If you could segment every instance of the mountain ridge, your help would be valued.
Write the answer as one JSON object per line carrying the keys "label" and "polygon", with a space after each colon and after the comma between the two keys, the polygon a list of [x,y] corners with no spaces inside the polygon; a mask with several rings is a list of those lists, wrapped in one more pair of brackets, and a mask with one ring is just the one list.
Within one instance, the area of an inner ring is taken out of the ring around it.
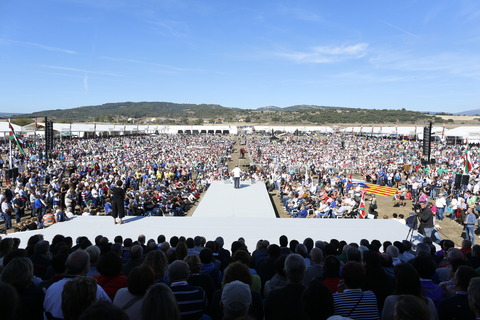
{"label": "mountain ridge", "polygon": [[266,106],[255,109],[245,109],[226,107],[216,104],[196,104],[148,101],[136,102],[126,101],[122,102],[107,103],[100,105],[84,106],[67,109],[53,109],[15,116],[15,118],[34,118],[47,117],[56,122],[78,121],[82,122],[127,122],[132,119],[139,119],[144,122],[148,119],[170,123],[194,124],[236,122],[314,124],[337,123],[400,123],[405,122],[428,121],[441,122],[441,118],[434,115],[403,109],[368,109],[301,104],[286,107]]}

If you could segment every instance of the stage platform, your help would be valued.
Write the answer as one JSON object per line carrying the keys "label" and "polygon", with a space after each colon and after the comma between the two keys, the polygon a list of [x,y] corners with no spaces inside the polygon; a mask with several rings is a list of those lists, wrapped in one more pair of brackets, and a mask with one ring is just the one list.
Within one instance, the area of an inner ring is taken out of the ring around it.
{"label": "stage platform", "polygon": [[[45,240],[51,241],[56,234],[60,234],[72,237],[75,243],[76,238],[80,236],[87,236],[93,243],[96,236],[101,235],[106,236],[111,241],[118,235],[135,240],[142,233],[149,239],[157,239],[158,235],[163,234],[168,239],[173,236],[194,237],[198,235],[204,236],[208,240],[212,240],[221,235],[225,241],[225,247],[229,249],[232,242],[243,236],[250,251],[255,250],[256,242],[262,238],[278,244],[278,240],[281,235],[286,235],[289,240],[295,239],[302,243],[307,236],[315,240],[329,241],[333,238],[350,242],[358,242],[364,238],[370,240],[377,239],[383,242],[387,240],[393,241],[406,239],[409,229],[398,221],[391,219],[380,219],[376,220],[362,219],[308,219],[276,218],[268,193],[263,182],[252,183],[242,181],[240,189],[234,189],[232,183],[218,182],[213,183],[207,191],[192,217],[156,217],[130,216],[125,218],[123,225],[114,225],[113,220],[110,216],[80,216],[66,222],[58,223],[44,229],[9,234],[10,237],[16,237],[21,239],[21,248],[25,247],[30,236],[43,233]],[[414,238],[417,242],[421,237],[415,232]]]}
{"label": "stage platform", "polygon": [[[404,225],[392,219],[367,220],[349,219],[305,219],[273,218],[269,219],[241,218],[218,218],[164,217],[126,217],[123,225],[114,225],[112,217],[104,216],[80,216],[69,221],[56,224],[44,229],[9,234],[8,237],[16,237],[21,239],[21,248],[25,247],[29,237],[35,234],[43,234],[45,239],[51,241],[56,234],[60,234],[73,237],[74,242],[78,236],[87,236],[93,243],[95,236],[100,235],[106,236],[111,242],[117,234],[137,240],[138,235],[143,234],[149,239],[156,239],[158,235],[163,234],[168,239],[172,236],[194,237],[198,235],[204,236],[207,240],[213,240],[218,236],[222,236],[225,241],[225,247],[229,249],[232,242],[243,236],[250,251],[254,250],[258,240],[265,239],[278,244],[278,240],[281,235],[286,235],[289,240],[295,239],[301,242],[308,237],[317,240],[329,241],[333,238],[350,242],[358,242],[364,238],[370,240],[377,239],[381,241],[389,240],[393,241],[406,239],[409,229]],[[422,238],[415,233],[415,242]]]}
{"label": "stage platform", "polygon": [[241,181],[240,185],[240,189],[235,189],[230,179],[225,181],[217,181],[212,183],[198,206],[192,216],[194,218],[271,218],[276,217],[269,195],[263,182],[259,182]]}

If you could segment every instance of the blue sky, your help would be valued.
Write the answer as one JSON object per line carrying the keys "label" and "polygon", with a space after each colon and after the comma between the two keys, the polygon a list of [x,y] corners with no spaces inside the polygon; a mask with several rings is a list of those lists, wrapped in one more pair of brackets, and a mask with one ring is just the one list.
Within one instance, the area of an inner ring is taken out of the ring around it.
{"label": "blue sky", "polygon": [[0,5],[0,112],[29,112],[128,101],[166,101],[178,103],[213,103],[228,107],[253,108],[272,105],[282,107],[299,104],[351,107],[456,112],[480,108],[480,0],[359,1],[297,1],[267,0],[258,1],[174,0],[1,0]]}

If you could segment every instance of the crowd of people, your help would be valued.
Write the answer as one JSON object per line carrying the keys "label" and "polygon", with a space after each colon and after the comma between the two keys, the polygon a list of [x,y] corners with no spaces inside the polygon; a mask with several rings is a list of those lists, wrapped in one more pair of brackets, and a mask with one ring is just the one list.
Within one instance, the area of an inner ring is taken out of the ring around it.
{"label": "crowd of people", "polygon": [[[441,142],[432,142],[430,163],[423,154],[423,146],[420,141],[392,139],[377,137],[350,135],[327,134],[318,136],[287,136],[277,140],[267,136],[256,136],[248,140],[248,147],[252,161],[252,177],[266,181],[269,188],[278,190],[284,207],[291,216],[303,218],[348,217],[358,217],[363,184],[359,180],[397,189],[392,199],[393,206],[399,207],[424,202],[432,212],[435,221],[442,221],[447,216],[466,226],[468,240],[474,240],[473,229],[480,210],[480,150],[478,146],[468,145],[447,145]],[[373,194],[366,197],[368,206],[366,210],[371,218],[376,218],[378,214],[377,200]],[[470,212],[475,216],[466,219]]]}
{"label": "crowd of people", "polygon": [[[0,198],[2,205],[2,216],[5,221],[5,229],[15,228],[19,230],[49,226],[52,217],[57,221],[63,221],[75,215],[88,215],[100,213],[111,214],[115,206],[112,202],[113,189],[120,180],[124,193],[122,208],[126,215],[166,215],[183,216],[199,198],[201,193],[206,190],[212,181],[223,179],[228,173],[228,161],[231,157],[235,138],[226,136],[179,136],[159,135],[100,139],[76,139],[59,141],[49,159],[44,159],[32,148],[25,157],[18,152],[12,162],[18,170],[18,176],[6,179]],[[3,167],[9,169],[8,144],[2,146]],[[24,215],[36,218],[20,223]],[[12,220],[16,222],[14,227]]]}
{"label": "crowd of people", "polygon": [[8,237],[0,240],[0,311],[3,319],[146,319],[351,319],[411,319],[419,320],[442,319],[477,319],[480,315],[480,246],[465,240],[460,248],[455,248],[451,240],[443,240],[438,251],[428,236],[414,248],[409,241],[370,241],[363,239],[356,243],[348,243],[334,239],[327,241],[306,238],[301,242],[281,236],[276,244],[264,239],[259,241],[252,253],[242,237],[226,248],[222,236],[208,241],[202,235],[191,238],[173,236],[167,240],[162,234],[155,239],[147,239],[142,234],[135,239],[116,236],[113,241],[100,235],[91,240],[86,237],[73,238],[57,234],[50,243],[40,235],[31,236],[23,250],[19,239]]}
{"label": "crowd of people", "polygon": [[[480,246],[474,244],[474,228],[479,211],[478,196],[480,188],[478,147],[450,146],[436,142],[431,146],[435,164],[426,164],[418,141],[327,134],[322,136],[286,137],[280,139],[258,136],[247,137],[245,148],[251,159],[250,170],[242,173],[240,178],[264,181],[269,189],[278,189],[283,205],[293,217],[345,217],[358,209],[361,191],[351,176],[363,176],[365,180],[398,189],[393,205],[403,206],[408,198],[418,203],[418,221],[427,237],[414,249],[408,241],[385,242],[361,240],[358,244],[334,240],[327,242],[307,238],[301,243],[282,236],[277,244],[261,239],[251,254],[241,238],[227,250],[221,237],[208,241],[200,236],[193,238],[173,237],[168,241],[161,235],[155,240],[140,236],[136,240],[117,237],[112,241],[104,237],[72,239],[58,234],[50,243],[38,235],[31,237],[24,250],[17,238],[5,237],[0,243],[2,314],[8,319],[124,319],[347,319],[473,319],[480,316]],[[12,160],[19,173],[14,179],[6,179],[0,198],[6,228],[26,229],[44,227],[56,221],[65,221],[74,215],[104,213],[121,218],[123,213],[131,215],[183,215],[213,180],[231,179],[228,164],[237,136],[220,136],[161,135],[96,139],[75,139],[58,142],[50,159],[43,159],[35,149],[27,150],[26,157],[17,153]],[[436,250],[432,243],[434,221],[446,217],[464,223],[467,236],[459,250],[450,240],[441,240],[441,250]],[[114,189],[122,188],[123,203],[115,204]],[[7,145],[3,145],[3,167],[8,169]],[[370,199],[370,213],[376,216],[376,201]],[[467,151],[472,168],[464,170]],[[457,174],[468,176],[459,183]]]}
{"label": "crowd of people", "polygon": [[[56,221],[64,221],[75,215],[105,214],[116,215],[116,207],[121,207],[121,215],[185,215],[212,181],[229,179],[228,163],[238,136],[216,135],[156,135],[87,139],[67,139],[57,143],[49,161],[37,155],[42,153],[33,148],[27,149],[26,157],[17,152],[12,164],[19,169],[19,175],[5,186],[0,197],[2,214],[7,229],[23,230],[47,226]],[[248,152],[251,162],[249,171],[238,173],[234,180],[248,179],[265,181],[268,189],[277,189],[285,209],[292,217],[307,218],[345,217],[354,218],[360,215],[360,202],[363,189],[352,177],[395,188],[393,206],[407,206],[407,201],[426,202],[434,217],[434,223],[448,217],[464,225],[468,239],[474,242],[476,218],[480,212],[480,195],[479,146],[449,145],[433,141],[431,154],[434,161],[426,164],[421,142],[356,135],[323,134],[316,136],[284,136],[280,139],[259,135],[240,137],[242,145],[239,149],[243,156]],[[113,189],[119,180],[125,192],[123,206],[112,203]],[[379,212],[375,195],[369,195],[367,199],[369,218],[376,218]],[[8,144],[2,146],[2,167],[8,168]],[[467,153],[471,167],[465,171]],[[35,218],[21,221],[25,215]]]}

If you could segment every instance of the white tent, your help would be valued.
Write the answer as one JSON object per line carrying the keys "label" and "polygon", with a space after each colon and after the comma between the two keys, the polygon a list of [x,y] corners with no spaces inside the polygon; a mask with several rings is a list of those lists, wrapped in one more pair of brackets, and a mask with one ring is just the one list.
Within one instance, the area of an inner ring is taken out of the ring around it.
{"label": "white tent", "polygon": [[[4,122],[0,122],[0,139],[7,139],[10,134],[11,131],[9,127],[9,123],[6,121]],[[17,125],[13,124],[11,124],[15,131],[15,133],[19,134],[21,131],[21,127]]]}
{"label": "white tent", "polygon": [[272,130],[275,132],[282,132],[293,133],[297,131],[298,129],[298,132],[317,132],[326,133],[333,132],[333,128],[326,126],[254,126],[255,131],[259,132],[260,131],[271,132]]}
{"label": "white tent", "polygon": [[464,140],[468,140],[469,143],[480,143],[480,127],[478,126],[468,126],[463,127],[459,127],[446,131],[446,136],[452,139],[458,138]]}
{"label": "white tent", "polygon": [[[418,139],[423,139],[423,126],[393,126],[368,125],[364,126],[347,127],[339,130],[344,133],[349,133],[369,135],[377,135],[386,136],[395,135],[415,137],[416,135]],[[432,134],[434,135],[441,136],[442,131],[444,127],[432,127]]]}
{"label": "white tent", "polygon": [[[8,133],[10,132],[9,123],[6,121],[2,122],[0,122],[0,132],[3,133],[7,132]],[[16,132],[17,132],[21,131],[21,127],[12,123],[13,124],[11,124],[15,131]]]}

